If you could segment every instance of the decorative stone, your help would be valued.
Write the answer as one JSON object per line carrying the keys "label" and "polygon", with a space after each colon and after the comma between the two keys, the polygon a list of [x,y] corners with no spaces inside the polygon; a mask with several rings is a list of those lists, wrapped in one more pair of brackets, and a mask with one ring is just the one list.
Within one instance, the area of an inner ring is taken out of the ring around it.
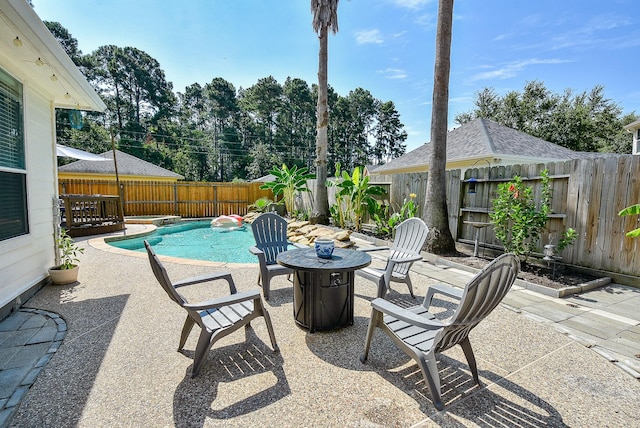
{"label": "decorative stone", "polygon": [[338,241],[346,241],[350,240],[351,231],[342,230],[337,232],[336,232],[332,238]]}

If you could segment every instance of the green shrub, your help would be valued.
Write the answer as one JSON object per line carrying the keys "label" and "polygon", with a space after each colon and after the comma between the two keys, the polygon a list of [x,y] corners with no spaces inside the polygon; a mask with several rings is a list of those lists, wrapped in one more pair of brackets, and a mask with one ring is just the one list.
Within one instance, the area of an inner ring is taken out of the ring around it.
{"label": "green shrub", "polygon": [[524,262],[529,254],[536,250],[541,233],[547,222],[550,211],[551,197],[552,192],[549,183],[548,171],[544,170],[541,174],[542,191],[540,197],[539,208],[537,208],[533,193],[533,188],[524,184],[518,175],[511,181],[498,185],[498,197],[493,200],[493,211],[489,215],[494,228],[496,238],[501,241],[506,252],[511,252],[519,256],[524,256]]}

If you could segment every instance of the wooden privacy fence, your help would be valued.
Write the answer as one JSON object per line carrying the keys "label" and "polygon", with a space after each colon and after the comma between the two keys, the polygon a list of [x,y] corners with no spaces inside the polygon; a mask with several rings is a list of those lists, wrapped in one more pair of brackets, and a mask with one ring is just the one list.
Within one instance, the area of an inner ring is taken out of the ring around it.
{"label": "wooden privacy fence", "polygon": [[[268,197],[273,199],[272,191],[259,189],[261,183],[168,182],[148,181],[123,181],[120,183],[125,216],[166,215],[175,215],[187,218],[208,217],[216,217],[221,215],[236,214],[243,215],[247,213],[247,207],[261,197]],[[59,194],[94,195],[118,195],[117,186],[115,180],[88,180],[67,179],[59,181]]]}
{"label": "wooden privacy fence", "polygon": [[[447,202],[450,228],[455,240],[473,244],[477,232],[480,245],[501,250],[502,244],[496,239],[492,225],[480,226],[490,222],[489,215],[500,184],[520,176],[527,185],[532,186],[537,201],[541,192],[540,173],[546,168],[551,178],[550,185],[553,189],[552,208],[547,228],[542,234],[539,248],[548,243],[556,244],[563,231],[570,227],[576,230],[578,237],[574,244],[566,248],[561,254],[561,261],[568,264],[636,276],[640,275],[639,239],[633,239],[625,236],[626,232],[638,227],[638,216],[618,217],[618,212],[626,207],[640,202],[640,156],[627,155],[541,164],[498,166],[467,169],[462,178],[459,170],[447,171]],[[374,177],[373,181],[391,182],[389,199],[394,208],[401,206],[404,199],[411,193],[415,193],[424,213],[427,173],[413,173]],[[469,193],[469,178],[477,179],[475,193]]]}
{"label": "wooden privacy fence", "polygon": [[[542,234],[539,247],[549,243],[557,244],[562,232],[570,227],[577,231],[578,239],[560,254],[564,263],[636,276],[640,276],[639,240],[625,237],[626,232],[638,226],[637,216],[620,217],[616,214],[627,206],[640,203],[640,156],[629,155],[531,165],[498,166],[467,169],[463,177],[460,170],[446,171],[447,201],[450,229],[455,240],[466,243],[473,243],[477,233],[481,247],[501,249],[501,244],[496,238],[491,225],[476,227],[489,221],[489,217],[499,184],[510,180],[517,175],[534,188],[534,193],[539,196],[541,191],[540,172],[545,169],[549,171],[553,192],[552,209],[547,228]],[[184,217],[212,217],[229,214],[246,214],[248,205],[263,196],[273,199],[272,191],[259,189],[260,183],[240,183],[158,182],[126,181],[121,183],[125,215],[178,215]],[[371,183],[384,185],[390,192],[382,199],[396,211],[411,193],[415,193],[420,217],[424,217],[426,206],[429,202],[425,200],[428,173],[408,173],[385,176],[372,176]],[[115,180],[60,180],[59,187],[60,194],[118,195]],[[303,193],[298,200],[298,209],[308,212],[313,205],[313,193]],[[469,178],[477,179],[475,193],[469,193]],[[335,202],[335,187],[328,187],[330,205]],[[315,190],[315,180],[308,183],[310,189]]]}

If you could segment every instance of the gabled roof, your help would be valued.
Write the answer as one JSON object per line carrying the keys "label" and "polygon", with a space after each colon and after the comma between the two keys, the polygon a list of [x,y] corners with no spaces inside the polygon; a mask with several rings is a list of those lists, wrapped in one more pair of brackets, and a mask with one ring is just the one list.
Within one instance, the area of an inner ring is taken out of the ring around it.
{"label": "gabled roof", "polygon": [[251,180],[251,182],[272,182],[276,180],[276,176],[272,174],[267,174],[267,175]]}
{"label": "gabled roof", "polygon": [[[502,125],[487,119],[477,118],[447,133],[447,163],[488,157],[520,159],[527,158],[537,162],[547,162],[582,158],[604,155],[600,153],[593,153],[577,152],[530,135]],[[428,143],[416,149],[376,169],[375,174],[388,174],[400,170],[415,169],[422,166],[427,171],[432,145]]]}
{"label": "gabled roof", "polygon": [[[116,158],[119,175],[139,176],[160,177],[183,179],[183,176],[148,162],[126,153],[116,150]],[[58,172],[79,173],[86,173],[112,175],[115,174],[114,162],[97,162],[85,160],[81,160],[59,167]],[[109,151],[101,154],[104,158],[113,159],[113,152]]]}

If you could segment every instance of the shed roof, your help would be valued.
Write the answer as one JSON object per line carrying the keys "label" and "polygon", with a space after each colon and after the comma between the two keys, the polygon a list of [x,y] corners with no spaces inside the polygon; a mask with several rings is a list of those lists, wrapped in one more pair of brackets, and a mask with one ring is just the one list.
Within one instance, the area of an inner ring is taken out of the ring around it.
{"label": "shed roof", "polygon": [[[182,179],[185,177],[181,175],[138,158],[132,155],[116,150],[116,158],[119,175],[159,177]],[[80,160],[57,168],[60,172],[79,173],[106,174],[115,174],[114,162],[97,162],[85,160]],[[113,151],[108,151],[101,154],[104,158],[113,159]]]}
{"label": "shed roof", "polygon": [[[528,158],[533,161],[544,162],[584,158],[602,156],[602,153],[595,153],[577,152],[550,142],[510,128],[488,119],[477,118],[447,133],[447,162],[470,160],[478,158],[495,157]],[[374,170],[376,174],[387,174],[400,170],[410,169],[422,166],[428,168],[432,145],[427,143],[412,151]]]}

